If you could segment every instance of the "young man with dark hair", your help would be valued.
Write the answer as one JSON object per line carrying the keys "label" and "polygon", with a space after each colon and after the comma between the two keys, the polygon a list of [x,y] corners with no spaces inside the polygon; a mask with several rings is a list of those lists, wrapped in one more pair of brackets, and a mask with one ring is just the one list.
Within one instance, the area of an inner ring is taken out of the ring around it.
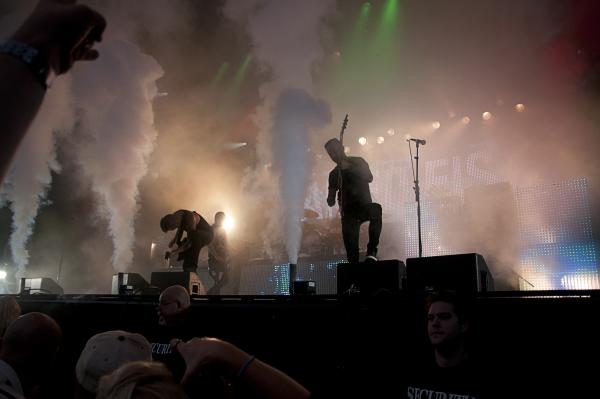
{"label": "young man with dark hair", "polygon": [[342,233],[348,261],[354,263],[359,262],[359,237],[360,225],[369,220],[369,240],[365,261],[376,261],[377,250],[382,227],[382,209],[380,204],[372,202],[369,185],[373,180],[373,176],[366,161],[359,157],[349,157],[345,154],[344,147],[338,139],[331,139],[324,146],[330,158],[338,165],[329,173],[329,183],[327,203],[330,207],[334,206],[336,201],[336,193],[342,218]]}
{"label": "young man with dark hair", "polygon": [[479,359],[475,358],[470,345],[471,315],[469,299],[448,291],[436,293],[429,296],[426,301],[427,313],[427,336],[433,350],[434,357],[433,362],[409,369],[406,390],[406,398],[459,398],[478,399],[490,397],[486,389],[487,376]]}

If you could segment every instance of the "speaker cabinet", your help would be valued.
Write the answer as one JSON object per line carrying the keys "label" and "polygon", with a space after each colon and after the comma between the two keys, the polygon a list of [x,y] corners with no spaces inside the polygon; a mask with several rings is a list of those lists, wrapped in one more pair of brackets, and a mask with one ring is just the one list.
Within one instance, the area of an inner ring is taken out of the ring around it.
{"label": "speaker cabinet", "polygon": [[351,295],[355,294],[368,295],[374,295],[383,292],[387,292],[391,293],[400,291],[406,276],[406,268],[403,262],[396,260],[383,260],[385,261],[354,263],[338,263],[337,268],[337,295]]}
{"label": "speaker cabinet", "polygon": [[315,295],[316,293],[316,281],[312,281],[308,280],[310,281],[294,281],[292,282],[293,286],[293,295]]}
{"label": "speaker cabinet", "polygon": [[158,287],[163,290],[172,285],[180,285],[186,288],[190,295],[205,295],[206,291],[204,286],[197,274],[193,272],[177,271],[161,271],[151,273],[151,285]]}
{"label": "speaker cabinet", "polygon": [[21,296],[22,295],[47,294],[62,295],[64,294],[63,288],[57,283],[53,279],[45,277],[40,278],[21,278],[20,291]]}
{"label": "speaker cabinet", "polygon": [[407,288],[412,292],[419,293],[443,290],[451,290],[466,294],[490,291],[494,291],[494,282],[483,257],[476,253],[417,258],[407,258]]}
{"label": "speaker cabinet", "polygon": [[111,291],[113,295],[131,295],[138,294],[142,290],[148,287],[148,283],[140,274],[136,273],[118,273],[113,275],[112,284],[112,291]]}

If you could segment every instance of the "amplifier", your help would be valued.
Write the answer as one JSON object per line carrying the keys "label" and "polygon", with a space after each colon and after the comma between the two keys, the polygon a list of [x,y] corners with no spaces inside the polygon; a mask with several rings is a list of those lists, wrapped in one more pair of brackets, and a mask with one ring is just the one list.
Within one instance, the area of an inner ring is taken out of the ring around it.
{"label": "amplifier", "polygon": [[20,291],[20,295],[44,294],[48,294],[63,295],[64,293],[63,288],[51,278],[44,277],[40,278],[21,278]]}
{"label": "amplifier", "polygon": [[293,295],[315,295],[316,293],[316,282],[314,281],[293,281]]}
{"label": "amplifier", "polygon": [[356,263],[338,263],[337,270],[337,295],[350,295],[355,294],[368,295],[372,295],[384,292],[392,293],[397,292],[403,287],[406,274],[406,268],[403,262],[396,260],[382,260],[384,261]]}
{"label": "amplifier", "polygon": [[112,284],[112,289],[111,291],[113,295],[131,295],[138,294],[144,289],[148,287],[148,283],[140,274],[136,273],[118,273],[113,275]]}
{"label": "amplifier", "polygon": [[161,289],[161,291],[172,285],[180,285],[187,289],[190,295],[206,295],[206,290],[201,280],[195,272],[177,271],[160,271],[151,273],[151,285],[155,286]]}
{"label": "amplifier", "polygon": [[419,293],[443,290],[451,290],[467,294],[472,293],[494,291],[494,282],[482,255],[475,253],[453,255],[416,258],[411,258],[407,259],[408,283],[408,289],[412,292]]}

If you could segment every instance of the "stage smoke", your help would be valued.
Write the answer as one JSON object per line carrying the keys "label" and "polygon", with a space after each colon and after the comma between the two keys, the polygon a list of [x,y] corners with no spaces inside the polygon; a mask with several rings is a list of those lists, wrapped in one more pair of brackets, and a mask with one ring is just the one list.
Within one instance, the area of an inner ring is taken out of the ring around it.
{"label": "stage smoke", "polygon": [[321,128],[332,120],[328,105],[322,101],[314,99],[303,90],[289,89],[282,92],[277,101],[274,112],[273,139],[273,148],[276,169],[280,171],[279,182],[280,194],[284,219],[284,233],[289,262],[296,265],[302,236],[302,224],[305,196],[311,170],[312,161],[310,157],[309,146],[310,132]]}
{"label": "stage smoke", "polygon": [[155,129],[152,101],[157,92],[156,81],[163,73],[155,59],[142,53],[136,45],[122,40],[113,40],[99,47],[102,57],[74,73],[74,94],[80,117],[78,128],[86,140],[81,140],[77,153],[78,161],[85,177],[91,180],[93,189],[99,199],[99,214],[109,222],[109,231],[114,247],[112,262],[115,270],[125,271],[133,261],[134,220],[138,207],[138,185],[141,178],[146,174],[148,158],[153,148],[157,133]]}
{"label": "stage smoke", "polygon": [[71,131],[73,124],[70,90],[71,82],[69,77],[59,77],[47,94],[35,119],[29,128],[12,164],[8,178],[2,190],[5,201],[9,203],[13,214],[12,229],[10,240],[10,245],[13,262],[18,267],[17,278],[23,274],[28,263],[29,257],[26,245],[31,235],[39,209],[45,198],[52,180],[52,172],[60,172],[60,166],[56,159],[55,143],[56,135]]}
{"label": "stage smoke", "polygon": [[[246,192],[255,193],[262,197],[280,195],[280,203],[269,212],[263,238],[267,253],[271,252],[268,244],[283,233],[290,262],[296,263],[302,232],[301,220],[305,194],[310,168],[308,130],[321,128],[330,121],[329,105],[310,96],[313,91],[312,75],[314,63],[324,54],[320,41],[323,19],[334,11],[335,2],[319,0],[298,2],[293,0],[257,0],[241,2],[228,1],[225,7],[226,15],[247,25],[255,57],[264,69],[268,70],[272,79],[259,88],[263,101],[256,111],[255,121],[258,126],[257,148],[258,166],[248,174]],[[284,232],[279,224],[283,213],[284,221]],[[279,186],[275,185],[279,176]]]}

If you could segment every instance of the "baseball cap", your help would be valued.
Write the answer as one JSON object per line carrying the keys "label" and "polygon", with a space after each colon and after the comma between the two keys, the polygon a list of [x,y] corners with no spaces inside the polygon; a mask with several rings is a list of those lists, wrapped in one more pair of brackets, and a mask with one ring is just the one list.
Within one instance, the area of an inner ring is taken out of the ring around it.
{"label": "baseball cap", "polygon": [[118,330],[114,330],[97,334],[91,337],[87,342],[80,356],[76,365],[76,377],[80,385],[86,390],[92,393],[96,393],[99,381],[101,377],[112,372],[124,364],[133,361],[152,361],[152,354],[150,344],[146,338],[139,334]]}

